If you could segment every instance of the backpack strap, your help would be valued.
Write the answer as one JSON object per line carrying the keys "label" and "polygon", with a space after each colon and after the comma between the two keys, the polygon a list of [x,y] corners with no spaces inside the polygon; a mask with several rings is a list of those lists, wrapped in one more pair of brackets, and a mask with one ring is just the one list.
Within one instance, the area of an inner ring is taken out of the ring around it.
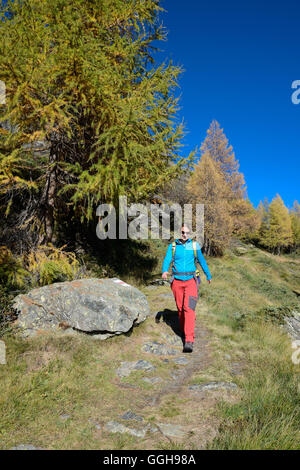
{"label": "backpack strap", "polygon": [[200,276],[200,272],[198,268],[197,267],[198,260],[197,255],[197,250],[196,241],[194,240],[193,239],[192,243],[194,254],[194,259],[196,271],[196,276]]}
{"label": "backpack strap", "polygon": [[172,261],[171,259],[172,273],[171,278],[169,280],[170,285],[171,285],[174,279],[174,276],[173,271],[176,271],[174,260],[175,256],[176,247],[176,243],[174,240],[172,243]]}
{"label": "backpack strap", "polygon": [[196,243],[194,239],[192,242],[192,243],[194,254],[195,265],[196,267],[197,260],[197,256]]}
{"label": "backpack strap", "polygon": [[176,247],[176,243],[174,240],[172,243],[172,258],[171,262],[172,268],[176,271],[175,265],[174,262]]}

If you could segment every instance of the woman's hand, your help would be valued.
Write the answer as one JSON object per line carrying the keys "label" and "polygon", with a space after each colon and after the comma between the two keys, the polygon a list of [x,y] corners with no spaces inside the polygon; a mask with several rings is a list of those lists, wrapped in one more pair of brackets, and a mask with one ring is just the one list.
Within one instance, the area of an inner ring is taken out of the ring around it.
{"label": "woman's hand", "polygon": [[162,279],[167,280],[167,278],[169,274],[169,272],[164,272],[162,275]]}

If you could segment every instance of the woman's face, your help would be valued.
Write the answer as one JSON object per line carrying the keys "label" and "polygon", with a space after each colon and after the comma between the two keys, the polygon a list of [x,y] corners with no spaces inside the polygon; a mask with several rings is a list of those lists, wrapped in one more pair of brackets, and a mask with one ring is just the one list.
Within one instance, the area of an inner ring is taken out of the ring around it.
{"label": "woman's face", "polygon": [[183,225],[181,232],[181,238],[184,242],[185,241],[189,238],[190,232],[188,227],[184,226]]}

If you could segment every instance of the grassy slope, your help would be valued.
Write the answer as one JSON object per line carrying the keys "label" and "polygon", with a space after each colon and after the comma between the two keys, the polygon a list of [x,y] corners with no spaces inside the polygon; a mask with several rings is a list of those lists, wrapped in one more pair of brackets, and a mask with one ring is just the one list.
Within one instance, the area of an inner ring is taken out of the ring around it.
{"label": "grassy slope", "polygon": [[[232,360],[244,365],[244,372],[239,379],[243,394],[239,403],[233,405],[221,404],[220,410],[224,418],[219,435],[209,447],[220,449],[291,449],[300,447],[300,411],[299,366],[293,364],[291,357],[293,351],[291,341],[276,322],[270,320],[269,312],[275,312],[280,319],[281,311],[288,311],[295,306],[299,310],[299,302],[292,290],[299,289],[300,279],[300,260],[288,256],[276,257],[253,247],[248,247],[248,251],[242,256],[236,256],[230,250],[223,259],[212,260],[210,264],[215,282],[212,289],[205,288],[203,297],[212,316],[206,314],[206,322],[213,330],[215,354],[221,368],[224,368],[224,357],[229,354]],[[274,307],[265,311],[264,306]]]}
{"label": "grassy slope", "polygon": [[[216,418],[221,423],[219,435],[208,446],[220,449],[283,449],[300,448],[299,366],[293,364],[291,359],[292,349],[290,340],[278,325],[268,321],[269,316],[260,311],[264,306],[288,308],[298,302],[292,290],[300,287],[300,260],[289,256],[276,257],[249,246],[245,254],[237,256],[234,250],[228,251],[222,259],[209,259],[208,263],[214,279],[210,287],[202,277],[201,299],[197,307],[197,320],[210,331],[210,344],[213,360],[208,368],[195,374],[190,383],[200,383],[209,380],[232,380],[240,386],[239,401],[232,402],[220,399],[217,406],[204,417],[208,420]],[[141,344],[148,339],[159,339],[161,332],[171,333],[166,324],[161,325],[159,330],[152,317],[127,335],[102,342],[93,341],[83,336],[75,337],[43,336],[27,341],[8,336],[4,338],[7,346],[8,366],[0,366],[0,448],[9,448],[19,443],[31,443],[44,448],[61,449],[74,449],[161,448],[160,438],[143,445],[130,435],[114,435],[103,431],[103,424],[125,412],[134,405],[142,407],[144,398],[150,397],[156,387],[143,382],[141,372],[135,372],[125,379],[116,379],[115,370],[122,360],[150,359],[157,367],[154,375],[165,378],[175,366],[141,352]],[[154,411],[144,409],[143,415],[148,422],[162,421],[179,423],[188,416],[183,414],[183,397],[169,396],[162,407]],[[158,292],[169,292],[168,287],[161,287],[156,290],[147,290],[139,286],[147,294],[153,314],[168,304],[157,297]],[[152,252],[162,260],[166,245],[159,241],[150,243]],[[64,422],[59,416],[66,413],[72,417]],[[94,427],[93,420],[102,425],[101,432]],[[193,444],[184,444],[180,448],[194,448],[196,440]],[[138,279],[123,279],[139,285]],[[170,309],[175,307],[171,298]]]}

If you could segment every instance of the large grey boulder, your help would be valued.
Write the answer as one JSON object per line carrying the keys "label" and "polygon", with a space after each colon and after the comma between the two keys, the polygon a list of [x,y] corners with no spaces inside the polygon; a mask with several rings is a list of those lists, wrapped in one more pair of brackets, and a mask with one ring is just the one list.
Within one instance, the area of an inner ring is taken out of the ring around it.
{"label": "large grey boulder", "polygon": [[127,332],[135,325],[144,321],[151,312],[145,295],[136,288],[116,278],[106,279],[93,279],[81,279],[68,282],[60,282],[32,290],[25,295],[21,294],[14,298],[13,307],[19,315],[15,325],[21,329],[23,336],[33,336],[40,330],[59,330],[75,333],[75,330],[91,334],[94,338],[105,339],[110,336]]}

